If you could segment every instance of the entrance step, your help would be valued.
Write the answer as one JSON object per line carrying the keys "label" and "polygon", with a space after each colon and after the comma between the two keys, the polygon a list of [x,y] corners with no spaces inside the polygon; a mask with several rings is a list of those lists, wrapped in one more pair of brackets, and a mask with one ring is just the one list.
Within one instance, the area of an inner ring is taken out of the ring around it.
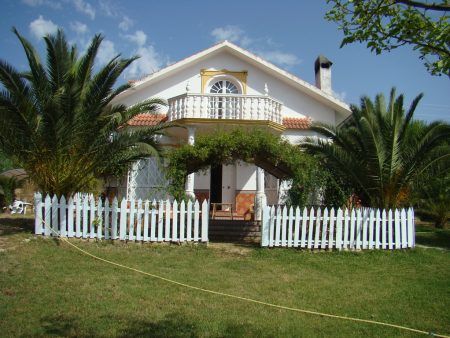
{"label": "entrance step", "polygon": [[261,236],[261,229],[260,222],[251,221],[233,220],[219,220],[215,219],[209,221],[209,240],[214,241],[225,241],[234,242],[253,243],[260,242]]}

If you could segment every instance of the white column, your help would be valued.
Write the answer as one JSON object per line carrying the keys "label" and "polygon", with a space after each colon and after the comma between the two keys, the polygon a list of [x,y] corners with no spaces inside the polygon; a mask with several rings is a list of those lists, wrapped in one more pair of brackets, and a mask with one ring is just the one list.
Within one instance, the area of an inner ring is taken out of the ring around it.
{"label": "white column", "polygon": [[[185,188],[185,192],[188,198],[193,199],[195,199],[194,186],[195,173],[192,173],[187,176],[186,181]],[[187,128],[188,132],[188,144],[190,145],[194,145],[195,141],[195,128],[193,127],[189,127]]]}
{"label": "white column", "polygon": [[255,196],[255,220],[259,221],[263,218],[262,217],[263,206],[265,206],[267,201],[265,193],[264,180],[264,170],[261,168],[257,167],[256,170],[256,184],[257,190]]}

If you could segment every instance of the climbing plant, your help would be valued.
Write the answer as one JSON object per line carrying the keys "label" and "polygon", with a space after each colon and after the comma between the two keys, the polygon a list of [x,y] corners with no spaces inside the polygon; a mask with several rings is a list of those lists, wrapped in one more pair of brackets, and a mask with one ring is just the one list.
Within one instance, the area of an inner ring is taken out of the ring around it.
{"label": "climbing plant", "polygon": [[176,198],[184,198],[184,190],[186,175],[201,170],[207,170],[211,165],[226,164],[232,164],[239,160],[257,165],[278,178],[284,180],[293,180],[301,196],[297,196],[297,202],[304,204],[307,197],[317,185],[313,173],[317,171],[318,162],[310,155],[302,151],[296,146],[283,139],[279,136],[260,129],[246,129],[239,128],[229,131],[218,130],[210,135],[197,135],[194,146],[187,144],[172,150],[167,154],[168,160],[167,177],[171,183],[169,189],[171,194]]}

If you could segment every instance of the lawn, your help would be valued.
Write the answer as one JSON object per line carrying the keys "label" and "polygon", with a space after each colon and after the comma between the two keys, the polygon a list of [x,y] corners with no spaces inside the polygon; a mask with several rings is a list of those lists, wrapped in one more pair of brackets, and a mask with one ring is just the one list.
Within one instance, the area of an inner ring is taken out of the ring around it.
{"label": "lawn", "polygon": [[[82,255],[64,242],[35,236],[29,231],[33,219],[0,218],[0,336],[115,336],[119,337],[158,336],[206,336],[233,337],[237,336],[372,337],[418,336],[416,334],[396,329],[290,312],[188,289],[109,265]],[[227,244],[196,245],[128,244],[71,240],[77,245],[94,254],[123,264],[189,284],[282,305],[399,324],[437,333],[450,334],[450,251],[431,248],[417,248],[409,251],[323,252],[314,253],[289,249],[266,249]],[[439,234],[437,244],[445,242],[445,236]],[[435,245],[436,241],[429,239],[425,246]]]}

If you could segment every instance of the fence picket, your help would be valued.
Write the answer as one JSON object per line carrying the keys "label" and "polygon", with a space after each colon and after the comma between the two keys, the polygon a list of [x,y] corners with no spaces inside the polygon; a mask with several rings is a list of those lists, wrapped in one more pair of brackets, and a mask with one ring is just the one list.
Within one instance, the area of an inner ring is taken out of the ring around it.
{"label": "fence picket", "polygon": [[178,241],[178,202],[175,200],[174,199],[172,206],[172,241]]}
{"label": "fence picket", "polygon": [[300,209],[297,205],[295,212],[295,216],[294,235],[294,247],[298,247],[299,245],[299,241],[300,223]]}
{"label": "fence picket", "polygon": [[191,241],[192,239],[192,220],[193,216],[192,213],[192,202],[190,199],[187,204],[187,220],[186,235],[187,241]]}
{"label": "fence picket", "polygon": [[306,240],[307,222],[307,209],[308,208],[304,207],[302,215],[302,221],[301,238],[301,242],[300,246],[303,248],[305,248],[306,244]]}
{"label": "fence picket", "polygon": [[386,210],[383,210],[382,213],[382,229],[381,227],[382,232],[381,236],[382,238],[382,249],[386,249],[387,247],[387,215]]}
{"label": "fence picket", "polygon": [[164,238],[163,235],[164,209],[164,203],[161,199],[158,204],[159,205],[158,212],[158,220],[157,239],[159,241],[163,241]]}
{"label": "fence picket", "polygon": [[142,200],[140,199],[138,199],[137,207],[137,211],[136,230],[135,239],[138,241],[142,241],[142,216],[143,212],[142,207]]}
{"label": "fence picket", "polygon": [[41,235],[43,234],[43,230],[42,205],[42,195],[38,192],[34,194],[34,203],[35,223],[35,234],[37,235]]}
{"label": "fence picket", "polygon": [[52,199],[51,210],[52,220],[51,218],[52,225],[51,223],[52,229],[52,234],[53,236],[57,236],[58,234],[58,222],[58,200],[56,195],[54,195]]}
{"label": "fence picket", "polygon": [[96,228],[95,221],[95,201],[93,197],[90,197],[90,201],[89,212],[90,210],[89,217],[90,232],[89,236],[91,239],[95,238],[96,232],[95,226]]}
{"label": "fence picket", "polygon": [[274,246],[278,246],[280,245],[281,227],[281,206],[278,206],[276,209],[276,220],[275,233],[275,237]]}
{"label": "fence picket", "polygon": [[344,229],[343,245],[343,249],[348,249],[349,247],[349,237],[350,227],[349,223],[350,221],[350,217],[348,209],[345,209],[343,212],[343,225]]}
{"label": "fence picket", "polygon": [[363,249],[367,249],[368,247],[368,238],[369,216],[369,212],[367,208],[365,211],[364,209],[362,216],[363,216],[362,227],[362,247]]}
{"label": "fence picket", "polygon": [[353,249],[356,247],[355,236],[355,232],[356,216],[356,212],[354,209],[351,211],[350,222],[350,237],[349,242],[350,242],[349,246],[352,250]]}
{"label": "fence picket", "polygon": [[335,226],[336,215],[335,210],[334,208],[331,208],[330,213],[330,221],[329,232],[328,245],[328,249],[333,249],[334,240]]}
{"label": "fence picket", "polygon": [[128,233],[128,239],[129,241],[133,241],[135,240],[135,236],[134,232],[135,228],[135,219],[136,207],[136,203],[134,199],[131,199],[129,205],[130,203],[129,210],[129,214]]}
{"label": "fence picket", "polygon": [[180,242],[184,242],[185,240],[185,212],[186,212],[185,208],[186,208],[184,199],[183,201],[182,199],[180,206]]}
{"label": "fence picket", "polygon": [[51,234],[51,229],[50,231],[51,225],[51,199],[49,195],[47,194],[44,201],[44,220],[45,218],[44,230],[45,236],[50,236]]}
{"label": "fence picket", "polygon": [[59,214],[60,236],[63,237],[67,237],[67,233],[66,229],[67,225],[66,208],[66,200],[64,196],[61,196],[59,206]]}
{"label": "fence picket", "polygon": [[374,214],[374,210],[372,209],[370,210],[369,219],[369,242],[368,247],[369,249],[373,249],[374,245],[374,225],[375,227],[374,220],[375,222]]}
{"label": "fence picket", "polygon": [[283,247],[287,245],[287,239],[286,241],[287,233],[287,210],[287,206],[284,206],[282,210],[281,232],[281,246],[283,246]]}
{"label": "fence picket", "polygon": [[325,208],[323,216],[322,229],[321,243],[320,247],[321,249],[325,249],[326,247],[326,238],[328,230],[328,220],[329,222],[328,210],[329,209]]}
{"label": "fence picket", "polygon": [[111,216],[112,217],[111,224],[111,239],[113,239],[113,240],[117,239],[117,225],[118,205],[118,201],[116,197],[114,197],[112,205],[112,209]]}
{"label": "fence picket", "polygon": [[119,234],[119,239],[121,240],[125,240],[126,238],[127,217],[127,200],[123,199],[121,202],[120,207],[120,215]]}
{"label": "fence picket", "polygon": [[400,214],[401,224],[401,247],[403,248],[407,248],[407,230],[406,232],[407,226],[407,219],[405,209],[402,209]]}
{"label": "fence picket", "polygon": [[207,201],[205,199],[202,203],[201,212],[202,217],[201,226],[201,241],[203,242],[207,242],[208,240],[208,232],[209,212],[209,205]]}
{"label": "fence picket", "polygon": [[316,221],[314,241],[314,247],[316,250],[319,246],[320,233],[321,219],[321,215],[322,211],[319,207],[316,213]]}
{"label": "fence picket", "polygon": [[96,218],[97,222],[97,237],[100,241],[102,238],[103,218],[102,216],[103,210],[102,205],[102,201],[99,197],[98,201],[97,210],[97,214]]}
{"label": "fence picket", "polygon": [[308,243],[307,245],[308,249],[311,249],[313,244],[313,231],[314,225],[313,223],[315,218],[314,217],[314,210],[312,207],[310,210],[308,226]]}
{"label": "fence picket", "polygon": [[270,209],[270,213],[269,232],[269,246],[272,247],[274,246],[274,241],[275,225],[275,221],[276,217],[275,212],[275,208],[273,205]]}
{"label": "fence picket", "polygon": [[143,240],[144,242],[148,242],[149,240],[149,221],[150,203],[148,199],[144,201],[144,209],[143,214],[144,212],[144,216],[143,223],[144,221],[143,234]]}
{"label": "fence picket", "polygon": [[413,209],[411,208],[409,208],[407,213],[408,225],[408,247],[414,247],[414,235],[415,231],[414,226],[414,220]]}
{"label": "fence picket", "polygon": [[376,221],[375,230],[376,228],[375,235],[375,247],[376,249],[380,249],[381,243],[380,237],[380,233],[381,229],[380,230],[381,224],[381,219],[380,210],[378,209],[377,208],[375,217]]}
{"label": "fence picket", "polygon": [[356,248],[357,250],[361,249],[362,235],[363,222],[362,213],[360,209],[359,208],[356,212],[356,231],[355,235],[356,239]]}
{"label": "fence picket", "polygon": [[395,239],[395,248],[397,249],[401,248],[401,241],[400,234],[401,236],[400,229],[400,217],[398,209],[395,209],[394,214],[394,223],[395,227],[394,231]]}
{"label": "fence picket", "polygon": [[393,250],[393,219],[392,210],[389,210],[388,213],[388,245],[389,249]]}
{"label": "fence picket", "polygon": [[110,238],[110,213],[111,211],[108,198],[105,199],[104,212],[104,236],[105,240],[111,239]]}
{"label": "fence picket", "polygon": [[165,216],[166,214],[165,221],[165,235],[164,237],[165,241],[170,241],[171,239],[170,233],[171,217],[171,204],[169,199],[167,199],[165,205],[166,206],[165,211]]}
{"label": "fence picket", "polygon": [[83,238],[87,238],[88,232],[88,198],[86,195],[81,197],[82,199],[82,205],[81,209],[82,213],[82,236]]}
{"label": "fence picket", "polygon": [[342,234],[343,216],[343,212],[341,208],[339,208],[337,212],[336,223],[336,249],[341,250],[342,248]]}
{"label": "fence picket", "polygon": [[289,213],[288,228],[287,241],[287,245],[288,247],[292,247],[293,243],[292,239],[293,225],[293,209],[292,205],[289,209]]}
{"label": "fence picket", "polygon": [[194,204],[194,241],[198,241],[199,239],[199,204],[197,199]]}
{"label": "fence picket", "polygon": [[155,199],[152,201],[151,214],[150,235],[150,241],[157,241],[156,233],[157,221],[157,203]]}

